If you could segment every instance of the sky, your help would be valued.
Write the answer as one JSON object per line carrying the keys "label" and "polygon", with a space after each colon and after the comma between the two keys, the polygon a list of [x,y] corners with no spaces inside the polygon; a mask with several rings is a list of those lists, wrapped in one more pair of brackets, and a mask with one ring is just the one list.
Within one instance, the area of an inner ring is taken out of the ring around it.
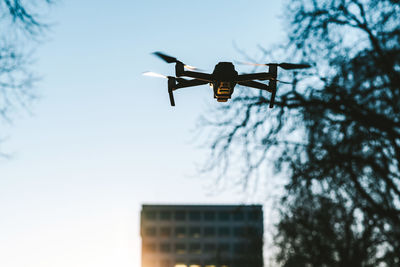
{"label": "sky", "polygon": [[126,267],[140,267],[139,213],[142,204],[241,203],[263,203],[263,195],[250,196],[236,189],[216,190],[210,193],[215,177],[199,176],[198,167],[207,158],[207,150],[194,141],[197,119],[211,108],[221,104],[214,100],[209,86],[201,86],[175,92],[176,107],[169,106],[166,80],[142,76],[143,71],[152,71],[168,75],[174,75],[174,66],[167,64],[150,54],[155,51],[162,51],[192,65],[211,71],[219,61],[231,61],[243,59],[234,44],[253,56],[261,55],[257,45],[268,47],[284,39],[284,30],[279,17],[282,12],[282,1],[243,0],[167,1],[84,1],[57,1],[51,8],[47,19],[53,23],[45,39],[36,50],[33,68],[42,78],[37,85],[38,99],[28,110],[20,110],[14,115],[12,124],[2,125],[3,130],[1,150],[10,156],[0,160],[0,266],[15,267],[113,266]]}

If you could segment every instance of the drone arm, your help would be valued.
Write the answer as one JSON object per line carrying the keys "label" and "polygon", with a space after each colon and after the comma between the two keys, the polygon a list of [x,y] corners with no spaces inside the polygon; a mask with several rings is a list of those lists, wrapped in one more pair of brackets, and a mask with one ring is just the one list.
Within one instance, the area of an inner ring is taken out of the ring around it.
{"label": "drone arm", "polygon": [[189,77],[192,78],[203,81],[207,83],[212,82],[213,80],[213,78],[211,74],[204,73],[191,71],[184,71],[182,72],[177,74],[178,77],[183,76]]}
{"label": "drone arm", "polygon": [[178,82],[175,86],[174,90],[180,89],[183,88],[197,86],[206,84],[210,83],[208,81],[200,80],[196,79],[188,80],[180,78],[177,78],[177,82]]}
{"label": "drone arm", "polygon": [[[238,83],[242,85],[256,88],[269,91],[271,94],[270,102],[269,107],[273,109],[277,88],[277,69],[278,65],[276,64],[271,64],[269,67],[269,72],[267,73],[262,73],[248,74],[238,75]],[[269,80],[269,84],[267,85],[251,80]],[[250,80],[245,80],[248,78],[253,78]]]}
{"label": "drone arm", "polygon": [[175,106],[174,96],[173,95],[173,91],[182,88],[194,86],[203,85],[208,83],[209,82],[195,79],[191,80],[187,80],[182,78],[168,77],[168,90],[170,102],[171,106]]}
{"label": "drone arm", "polygon": [[272,91],[268,85],[259,82],[253,81],[247,81],[243,82],[239,82],[238,84],[244,86],[255,88],[268,91],[268,92],[272,93]]}
{"label": "drone arm", "polygon": [[179,77],[184,76],[200,80],[208,82],[212,82],[213,80],[213,78],[211,74],[204,73],[192,71],[186,71],[182,62],[177,62],[175,66],[176,77]]}
{"label": "drone arm", "polygon": [[240,82],[244,82],[256,80],[269,80],[273,78],[274,78],[273,74],[265,72],[261,73],[243,74],[237,76],[234,81],[239,83]]}

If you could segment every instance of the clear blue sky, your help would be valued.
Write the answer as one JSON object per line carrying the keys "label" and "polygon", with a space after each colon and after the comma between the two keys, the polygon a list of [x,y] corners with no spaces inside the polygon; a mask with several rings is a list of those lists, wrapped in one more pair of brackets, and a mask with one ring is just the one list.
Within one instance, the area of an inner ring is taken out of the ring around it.
{"label": "clear blue sky", "polygon": [[34,70],[43,77],[37,88],[41,98],[30,109],[33,115],[20,110],[2,137],[7,137],[1,148],[12,156],[10,160],[0,160],[0,266],[11,267],[91,267],[136,267],[140,266],[139,211],[142,203],[247,203],[261,200],[245,197],[233,189],[209,196],[207,188],[214,179],[196,179],[196,164],[203,162],[206,153],[191,142],[197,118],[211,106],[221,104],[215,101],[208,86],[179,91],[175,94],[176,108],[170,108],[165,80],[142,76],[141,72],[149,70],[169,75],[173,74],[174,66],[166,64],[149,54],[154,51],[162,51],[175,56],[188,64],[211,70],[217,62],[242,59],[233,46],[233,41],[252,55],[258,55],[257,44],[267,47],[285,37],[278,16],[282,13],[281,1],[224,1],[87,1],[67,0],[52,6],[50,21],[55,23],[48,35],[48,40],[37,49]]}

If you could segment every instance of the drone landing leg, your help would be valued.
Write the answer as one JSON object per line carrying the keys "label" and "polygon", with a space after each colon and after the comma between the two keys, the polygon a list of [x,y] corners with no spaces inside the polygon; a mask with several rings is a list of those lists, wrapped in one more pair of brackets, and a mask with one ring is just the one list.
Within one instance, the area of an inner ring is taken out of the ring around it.
{"label": "drone landing leg", "polygon": [[278,66],[274,64],[271,64],[269,67],[269,72],[273,77],[274,78],[269,81],[269,86],[272,91],[272,93],[269,106],[271,108],[273,108],[276,94],[277,88],[277,68]]}
{"label": "drone landing leg", "polygon": [[168,82],[168,90],[171,106],[175,106],[174,96],[173,95],[173,91],[177,90],[178,89],[189,87],[203,85],[208,83],[207,81],[197,80],[196,79],[190,80],[186,80],[182,78],[179,78],[169,77]]}
{"label": "drone landing leg", "polygon": [[171,106],[175,106],[175,103],[173,94],[173,90],[175,90],[176,86],[176,78],[172,77],[168,77],[168,90],[170,101]]}

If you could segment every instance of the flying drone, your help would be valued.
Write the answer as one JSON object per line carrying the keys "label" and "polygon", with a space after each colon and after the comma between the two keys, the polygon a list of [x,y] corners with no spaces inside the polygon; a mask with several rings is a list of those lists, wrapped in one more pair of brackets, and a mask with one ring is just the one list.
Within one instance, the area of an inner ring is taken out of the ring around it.
{"label": "flying drone", "polygon": [[[183,88],[208,84],[213,88],[214,94],[214,98],[219,102],[226,102],[230,99],[235,87],[237,84],[270,92],[271,96],[269,105],[270,109],[274,106],[274,102],[277,89],[277,71],[278,67],[288,70],[297,69],[310,68],[309,64],[275,63],[260,64],[248,63],[243,63],[246,64],[260,66],[268,66],[268,72],[264,72],[245,74],[238,74],[234,66],[231,62],[219,62],[215,67],[211,74],[194,71],[198,69],[196,68],[185,64],[174,57],[158,52],[154,52],[153,54],[168,63],[175,63],[175,77],[171,76],[166,76],[152,72],[146,72],[142,74],[149,76],[162,77],[168,79],[168,90],[171,106],[175,106],[173,91]],[[269,80],[267,85],[258,81],[264,81]],[[180,77],[188,77],[193,79],[185,79]]]}

